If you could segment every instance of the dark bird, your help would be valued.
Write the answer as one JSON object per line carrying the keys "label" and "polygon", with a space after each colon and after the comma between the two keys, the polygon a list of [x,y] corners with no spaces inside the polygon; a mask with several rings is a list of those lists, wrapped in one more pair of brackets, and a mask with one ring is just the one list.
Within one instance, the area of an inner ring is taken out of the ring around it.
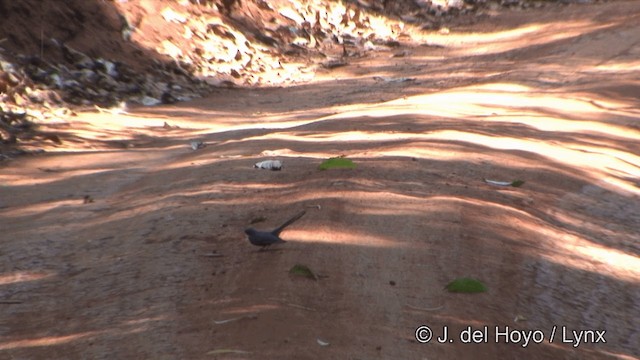
{"label": "dark bird", "polygon": [[247,228],[245,231],[251,244],[262,247],[261,251],[268,246],[273,244],[286,242],[280,238],[279,235],[286,227],[292,224],[299,219],[304,215],[305,215],[306,211],[302,211],[293,217],[277,228],[271,231],[259,231],[253,228]]}

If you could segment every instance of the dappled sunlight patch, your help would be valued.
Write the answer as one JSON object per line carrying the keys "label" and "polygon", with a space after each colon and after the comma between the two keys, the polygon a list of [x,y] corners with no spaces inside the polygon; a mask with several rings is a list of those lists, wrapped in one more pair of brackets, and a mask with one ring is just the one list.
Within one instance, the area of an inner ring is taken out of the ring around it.
{"label": "dappled sunlight patch", "polygon": [[[350,229],[363,229],[386,228],[386,224],[398,222],[403,223],[412,223],[419,227],[427,224],[431,221],[448,224],[460,222],[460,203],[456,197],[426,196],[422,193],[414,193],[395,188],[391,189],[387,186],[371,184],[365,185],[374,191],[355,191],[349,192],[349,197],[355,200],[346,210],[352,214],[353,221],[348,224]],[[398,234],[389,233],[389,237],[397,241],[403,247],[411,246],[412,240],[398,238]],[[377,232],[374,236],[382,236],[382,240],[374,242],[386,246],[384,240],[387,236]],[[340,201],[344,196],[337,196],[335,200]],[[326,205],[329,210],[331,205]],[[404,230],[412,229],[408,227]],[[324,203],[332,203],[328,201]]]}
{"label": "dappled sunlight patch", "polygon": [[[625,102],[600,99],[566,97],[559,93],[544,93],[533,88],[511,83],[494,83],[489,85],[465,87],[431,94],[417,95],[380,104],[363,106],[356,110],[330,116],[323,119],[342,118],[379,117],[416,114],[421,115],[460,118],[477,121],[491,121],[523,123],[542,130],[570,132],[576,131],[581,132],[593,131],[623,137],[637,135],[638,131],[624,127],[604,123],[600,121],[600,116],[609,112],[603,106],[613,109],[626,107],[632,104]],[[594,120],[575,119],[577,117],[589,117]],[[556,114],[564,114],[567,118],[553,116]]]}
{"label": "dappled sunlight patch", "polygon": [[[113,131],[125,134],[134,131],[143,131],[156,128],[161,129],[165,122],[172,123],[171,119],[165,118],[145,116],[141,116],[132,111],[131,113],[121,113],[117,114],[101,113],[80,113],[77,118],[73,121],[75,130],[80,134],[85,134],[89,139],[96,131],[95,135],[99,136],[106,131]],[[187,131],[190,130],[188,126],[195,123],[188,123],[186,119],[181,121],[181,127],[185,127]],[[168,131],[166,135],[172,135]]]}
{"label": "dappled sunlight patch", "polygon": [[44,202],[29,205],[19,206],[14,206],[4,210],[0,210],[0,215],[4,217],[11,218],[23,217],[28,216],[32,216],[55,210],[64,207],[70,208],[84,205],[83,204],[83,199],[80,197],[76,199],[61,200]]}
{"label": "dappled sunlight patch", "polygon": [[[436,206],[440,206],[460,199],[453,197],[446,197],[440,196],[426,197],[422,194],[406,194],[394,192],[398,189],[389,188],[388,183],[371,181],[364,179],[351,182],[342,182],[338,185],[343,186],[348,189],[330,190],[319,190],[303,195],[302,199],[310,203],[318,202],[327,203],[329,207],[333,201],[337,202],[343,200],[345,196],[345,192],[348,192],[350,198],[359,200],[361,203],[351,205],[358,214],[379,215],[391,215],[395,214],[400,215],[424,215],[428,213],[431,205]],[[440,208],[441,211],[447,208]]]}
{"label": "dappled sunlight patch", "polygon": [[480,33],[474,32],[451,32],[447,34],[430,34],[429,39],[430,43],[440,44],[455,48],[458,56],[480,55],[493,54],[539,45],[549,44],[555,42],[576,37],[588,32],[605,29],[616,25],[615,23],[603,24],[598,24],[592,21],[582,20],[573,20],[560,23],[539,23],[529,24],[513,29],[493,31]]}
{"label": "dappled sunlight patch", "polygon": [[122,322],[123,325],[127,326],[131,325],[133,326],[144,325],[150,323],[162,321],[166,321],[168,317],[162,316],[158,316],[156,317],[146,318],[127,320]]}
{"label": "dappled sunlight patch", "polygon": [[385,133],[370,131],[341,131],[339,132],[324,132],[301,134],[280,132],[251,137],[244,139],[244,141],[259,140],[278,140],[302,142],[315,143],[338,142],[352,142],[391,141],[425,139],[425,134],[418,134],[397,132],[391,133],[392,132]]}
{"label": "dappled sunlight patch", "polygon": [[578,145],[572,145],[576,148],[563,147],[559,144],[541,140],[530,140],[518,138],[492,136],[455,131],[433,132],[430,137],[442,140],[463,141],[498,149],[509,150],[517,150],[535,153],[546,157],[556,162],[562,163],[569,167],[584,171],[594,179],[605,181],[621,189],[640,195],[640,190],[636,186],[611,174],[611,170],[622,171],[633,176],[640,176],[640,167],[633,164],[640,164],[640,158],[630,153],[625,153],[627,159],[633,162],[626,161],[606,152],[610,151],[601,149],[599,153],[590,152]]}
{"label": "dappled sunlight patch", "polygon": [[[637,139],[640,135],[640,131],[627,127],[607,123],[601,119],[611,111],[632,106],[631,102],[597,98],[589,98],[585,96],[579,98],[566,96],[561,93],[546,93],[530,87],[513,83],[493,83],[485,85],[465,87],[431,94],[417,95],[380,104],[360,106],[356,109],[325,117],[318,120],[349,119],[368,117],[377,118],[402,115],[420,115],[459,118],[481,122],[493,122],[521,123],[543,131],[575,132],[582,134],[592,132],[629,139]],[[429,124],[429,119],[418,119],[422,123]],[[561,118],[556,114],[562,114],[567,118]]]}
{"label": "dappled sunlight patch", "polygon": [[[246,140],[260,140],[275,139],[287,141],[306,142],[365,142],[435,140],[461,142],[483,146],[491,149],[524,151],[541,155],[572,168],[588,171],[592,178],[605,181],[615,186],[640,195],[640,190],[632,183],[621,179],[617,176],[619,171],[633,177],[640,177],[640,157],[630,152],[608,148],[582,144],[575,142],[549,141],[542,139],[502,136],[496,136],[456,130],[435,130],[427,133],[351,131],[330,133],[307,134],[303,136],[279,132],[250,138]],[[456,157],[448,155],[449,160]],[[435,154],[432,149],[429,154]]]}
{"label": "dappled sunlight patch", "polygon": [[622,72],[632,72],[637,73],[638,69],[640,69],[640,61],[622,61],[618,60],[614,63],[609,62],[604,64],[600,64],[585,70],[592,73],[613,73],[618,74]]}
{"label": "dappled sunlight patch", "polygon": [[402,242],[383,236],[366,231],[360,231],[344,228],[340,228],[339,224],[332,226],[313,226],[313,230],[299,230],[295,229],[287,230],[287,241],[291,243],[300,242],[306,243],[329,244],[341,244],[355,246],[359,246],[371,248],[401,248],[406,247],[411,244],[407,242]]}
{"label": "dappled sunlight patch", "polygon": [[[540,219],[530,217],[530,220],[511,221],[513,225],[518,227],[523,234],[528,234],[527,239],[539,245],[535,251],[536,255],[562,266],[566,266],[585,271],[606,275],[626,281],[638,282],[640,278],[640,258],[611,247],[598,244],[580,235],[558,227],[550,225]],[[503,215],[502,221],[508,220]],[[612,246],[618,242],[612,241]]]}
{"label": "dappled sunlight patch", "polygon": [[[63,167],[50,168],[40,167],[38,171],[48,173],[50,174],[47,176],[34,176],[33,172],[27,172],[17,175],[17,174],[2,176],[0,176],[0,180],[6,185],[13,186],[32,186],[37,185],[50,184],[72,178],[93,175],[105,174],[117,170],[114,168],[92,168],[72,170],[71,169],[67,170]],[[75,163],[79,169],[82,165],[79,163]]]}
{"label": "dappled sunlight patch", "polygon": [[29,339],[11,340],[4,342],[0,341],[0,350],[8,350],[25,348],[57,346],[72,343],[80,340],[102,336],[125,336],[128,334],[135,334],[151,330],[155,323],[168,320],[164,317],[156,317],[152,318],[148,318],[129,320],[125,321],[118,325],[109,329],[96,331],[90,331],[80,332],[68,335],[52,336],[47,336]]}
{"label": "dappled sunlight patch", "polygon": [[16,271],[18,272],[0,274],[0,285],[5,285],[18,283],[25,282],[37,281],[51,278],[58,275],[56,272],[36,271]]}
{"label": "dappled sunlight patch", "polygon": [[[632,226],[626,229],[617,226],[608,228],[602,226],[602,222],[606,222],[610,215],[599,216],[596,222],[582,212],[576,212],[551,210],[547,212],[556,221],[562,222],[563,226],[574,229],[579,229],[587,233],[596,234],[596,238],[601,238],[605,239],[609,238],[618,237],[621,239],[625,237],[629,238],[629,244],[634,243],[633,238],[636,234],[633,230]],[[628,216],[633,216],[633,212],[631,215],[622,211],[618,211],[620,218],[624,218]],[[592,203],[583,204],[583,206],[598,206],[599,201],[595,201]],[[580,197],[582,194],[575,194],[575,197]],[[618,244],[622,245],[623,241],[619,241]]]}
{"label": "dappled sunlight patch", "polygon": [[627,179],[625,180],[611,177],[607,177],[602,180],[603,181],[602,185],[607,188],[611,190],[616,191],[623,190],[624,194],[636,196],[640,195],[640,186],[636,179]]}
{"label": "dappled sunlight patch", "polygon": [[[390,157],[401,157],[421,159],[438,160],[442,161],[451,160],[460,160],[461,156],[460,151],[463,150],[458,147],[447,146],[438,144],[427,147],[423,144],[417,143],[411,144],[400,144],[396,146],[386,146],[383,148],[373,148],[366,151],[366,154],[358,154],[359,157],[379,158]],[[465,160],[469,160],[468,156]]]}
{"label": "dappled sunlight patch", "polygon": [[222,315],[230,315],[239,316],[252,314],[269,311],[276,310],[282,306],[271,304],[255,304],[253,305],[241,306],[232,308],[228,308],[221,312]]}
{"label": "dappled sunlight patch", "polygon": [[[610,358],[618,360],[637,360],[637,356],[629,355],[625,353],[605,350],[600,347],[580,347],[580,356],[583,358],[593,358],[597,359],[604,358]],[[565,358],[569,358],[575,354],[575,348],[571,350],[568,350],[567,343],[557,341],[558,337],[556,334],[556,342],[543,341],[540,345],[543,345],[561,353],[566,353]],[[571,336],[569,332],[566,337],[567,342]]]}
{"label": "dappled sunlight patch", "polygon": [[112,114],[84,113],[80,114],[77,121],[86,123],[92,127],[104,126],[108,130],[124,132],[133,130],[154,133],[160,133],[164,136],[183,136],[187,133],[198,132],[204,129],[208,131],[215,127],[226,126],[241,119],[237,113],[190,107],[188,103],[184,103],[178,108],[171,106],[143,107],[133,109],[125,114]]}
{"label": "dappled sunlight patch", "polygon": [[601,274],[632,283],[640,283],[640,258],[610,247],[599,245],[575,235],[566,234],[557,234],[553,246],[560,250],[560,252],[549,253],[541,251],[538,255],[561,266],[565,266],[589,272]]}
{"label": "dappled sunlight patch", "polygon": [[[190,117],[176,118],[164,116],[145,115],[145,108],[132,110],[129,112],[114,114],[104,113],[81,113],[73,120],[74,128],[80,134],[86,133],[88,139],[93,135],[99,136],[106,131],[122,134],[130,134],[134,132],[140,132],[148,134],[157,134],[160,130],[163,136],[171,137],[177,135],[183,135],[184,132],[196,131],[202,128],[202,123],[195,121]],[[202,110],[198,109],[197,113],[202,114]],[[166,122],[169,128],[164,128]]]}
{"label": "dappled sunlight patch", "polygon": [[[605,355],[612,358],[623,360],[637,360],[637,356],[629,355],[625,353],[613,351],[603,350],[598,350],[597,353],[600,354]],[[554,344],[552,345],[560,347],[564,344]]]}
{"label": "dappled sunlight patch", "polygon": [[67,120],[64,126],[57,126],[51,125],[50,129],[60,136],[61,144],[50,145],[42,144],[38,147],[48,151],[83,152],[88,150],[95,151],[106,151],[119,148],[134,149],[139,145],[158,137],[167,140],[185,136],[189,132],[188,128],[182,130],[176,129],[168,130],[163,128],[165,123],[163,119],[154,119],[128,113],[124,114],[110,114],[85,112]]}
{"label": "dappled sunlight patch", "polygon": [[[518,252],[541,258],[563,267],[567,267],[591,273],[603,275],[629,282],[636,283],[640,280],[640,258],[615,248],[620,242],[610,239],[611,246],[602,245],[588,239],[585,235],[571,231],[550,223],[544,219],[507,205],[476,199],[456,199],[460,202],[469,204],[465,207],[473,217],[466,216],[465,220],[467,229],[476,229],[477,237],[485,233],[489,236],[496,236],[512,244],[523,246]],[[481,212],[473,211],[471,206],[483,211]]]}
{"label": "dappled sunlight patch", "polygon": [[101,331],[91,331],[78,333],[70,335],[56,336],[50,336],[38,338],[17,340],[12,341],[0,342],[0,350],[7,350],[23,348],[42,347],[61,345],[84,339],[101,335],[108,331],[103,330]]}
{"label": "dappled sunlight patch", "polygon": [[[211,134],[254,129],[278,129],[299,126],[326,114],[327,109],[321,108],[314,110],[300,110],[290,109],[283,111],[246,113],[246,109],[256,108],[252,105],[240,108],[233,112],[212,110],[205,108],[212,106],[205,100],[196,100],[190,103],[181,104],[179,108],[173,107],[143,108],[137,109],[129,115],[129,119],[140,125],[145,125],[140,130],[145,130],[151,135],[173,137],[179,137]],[[169,130],[162,129],[165,123],[173,128]],[[91,122],[97,120],[89,117],[84,121]],[[118,126],[125,126],[128,122],[119,122]],[[252,96],[249,92],[241,96]],[[140,119],[139,123],[134,119]]]}
{"label": "dappled sunlight patch", "polygon": [[186,159],[177,159],[171,162],[163,164],[159,164],[154,170],[162,171],[171,170],[177,170],[189,168],[192,169],[199,167],[205,166],[216,165],[225,161],[240,159],[246,157],[242,155],[226,155],[222,158],[220,155],[212,156],[208,156],[200,154],[200,156],[196,158],[190,157]]}
{"label": "dappled sunlight patch", "polygon": [[591,242],[583,241],[581,246],[571,247],[577,254],[581,256],[583,260],[582,264],[586,261],[595,261],[603,263],[612,270],[612,275],[632,281],[640,284],[640,258],[616,249],[595,244]]}
{"label": "dappled sunlight patch", "polygon": [[517,208],[510,205],[506,205],[496,202],[473,198],[469,197],[436,195],[429,197],[429,201],[434,201],[447,202],[451,204],[457,204],[463,208],[469,208],[473,206],[477,207],[481,207],[485,209],[481,214],[488,217],[491,211],[497,211],[502,213],[498,216],[491,218],[492,222],[496,223],[505,224],[499,220],[501,220],[501,216],[508,213],[510,217],[510,222],[517,222],[522,221],[513,215],[518,215],[530,221],[534,221],[538,219],[526,211]]}

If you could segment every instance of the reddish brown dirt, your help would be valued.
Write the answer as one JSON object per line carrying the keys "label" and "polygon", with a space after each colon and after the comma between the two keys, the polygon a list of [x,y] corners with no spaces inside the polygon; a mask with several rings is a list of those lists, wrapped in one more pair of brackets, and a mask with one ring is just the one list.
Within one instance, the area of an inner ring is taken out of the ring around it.
{"label": "reddish brown dirt", "polygon": [[[571,359],[638,358],[640,346],[640,236],[640,147],[639,110],[640,3],[634,0],[582,6],[551,7],[529,12],[501,12],[450,33],[430,35],[432,46],[407,47],[407,57],[390,57],[399,50],[377,52],[338,69],[320,74],[315,83],[286,88],[221,90],[209,98],[173,106],[132,109],[130,114],[82,113],[69,124],[56,126],[64,142],[46,153],[8,162],[0,171],[0,359],[90,358],[95,359]],[[304,207],[308,214],[281,235],[289,242],[262,253],[247,243],[242,230],[255,218],[267,218],[253,227],[274,227]],[[526,346],[495,340],[495,327],[542,331],[544,341]],[[451,294],[442,289],[450,280],[463,276],[477,277],[489,287],[483,294]],[[561,329],[604,331],[605,343],[563,344]],[[413,334],[421,324],[434,328],[438,337],[446,325],[454,342],[419,344]],[[322,159],[343,154],[357,162],[355,170],[316,170]],[[488,328],[488,344],[462,344],[457,335],[467,327]],[[294,264],[306,264],[320,276],[316,282],[287,274]],[[269,158],[282,159],[285,168],[279,172],[252,169],[254,162]],[[490,186],[483,179],[527,181],[519,188]],[[189,141],[206,141],[206,148],[192,152]],[[416,78],[405,82],[384,81],[401,77]],[[554,341],[549,341],[553,327],[559,326]]]}

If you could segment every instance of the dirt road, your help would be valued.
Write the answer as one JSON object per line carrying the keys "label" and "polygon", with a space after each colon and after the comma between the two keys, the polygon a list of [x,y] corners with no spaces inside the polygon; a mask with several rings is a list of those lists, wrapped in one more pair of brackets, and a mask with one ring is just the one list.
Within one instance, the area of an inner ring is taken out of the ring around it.
{"label": "dirt road", "polygon": [[[132,109],[129,114],[84,113],[67,127],[64,144],[43,154],[19,158],[0,168],[0,359],[563,359],[638,358],[640,354],[640,141],[640,1],[613,1],[609,3],[496,13],[446,33],[430,35],[428,44],[376,52],[318,76],[316,82],[287,88],[221,90],[209,98],[173,106]],[[281,234],[289,242],[261,253],[247,242],[242,231],[253,219],[255,228],[272,228],[305,207],[308,214]],[[485,294],[451,294],[442,289],[450,281],[463,275],[478,278],[489,288]],[[354,161],[357,169],[316,170],[322,159],[343,154]],[[254,169],[251,165],[263,159],[282,159],[285,168],[279,172]],[[294,264],[308,265],[318,276],[317,282],[287,273]],[[468,326],[487,333],[476,338],[484,344],[464,344],[460,336]],[[417,342],[414,334],[421,324],[432,328],[435,336],[428,345]],[[526,181],[520,188],[488,185],[483,179]],[[506,328],[531,334],[526,347],[522,332],[502,336]],[[207,147],[193,152],[190,141],[204,141]],[[451,342],[437,343],[446,326]]]}

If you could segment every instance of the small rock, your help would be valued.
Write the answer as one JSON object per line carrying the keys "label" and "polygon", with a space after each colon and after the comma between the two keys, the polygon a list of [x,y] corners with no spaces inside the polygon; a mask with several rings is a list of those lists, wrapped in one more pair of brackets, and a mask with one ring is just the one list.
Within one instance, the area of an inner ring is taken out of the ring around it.
{"label": "small rock", "polygon": [[157,105],[161,103],[161,100],[149,96],[145,96],[140,99],[139,98],[139,103],[144,105],[147,106],[153,106]]}
{"label": "small rock", "polygon": [[200,141],[193,141],[190,143],[191,149],[195,151],[203,148],[207,145],[206,144]]}

